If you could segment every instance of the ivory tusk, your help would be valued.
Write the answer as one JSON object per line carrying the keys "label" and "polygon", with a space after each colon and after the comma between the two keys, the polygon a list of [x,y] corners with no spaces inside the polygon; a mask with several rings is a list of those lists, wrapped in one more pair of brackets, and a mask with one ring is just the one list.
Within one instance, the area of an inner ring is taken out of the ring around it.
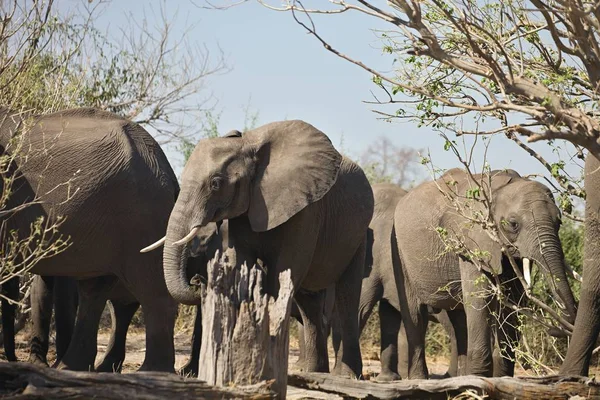
{"label": "ivory tusk", "polygon": [[531,260],[527,258],[523,258],[522,260],[523,264],[523,275],[528,287],[531,287]]}
{"label": "ivory tusk", "polygon": [[191,241],[196,235],[200,229],[200,228],[201,227],[197,226],[193,228],[192,228],[188,234],[183,238],[173,243],[172,245],[182,245],[187,243]]}
{"label": "ivory tusk", "polygon": [[166,236],[160,239],[156,242],[140,250],[140,253],[145,253],[153,250],[160,247],[160,246],[164,245],[166,238]]}

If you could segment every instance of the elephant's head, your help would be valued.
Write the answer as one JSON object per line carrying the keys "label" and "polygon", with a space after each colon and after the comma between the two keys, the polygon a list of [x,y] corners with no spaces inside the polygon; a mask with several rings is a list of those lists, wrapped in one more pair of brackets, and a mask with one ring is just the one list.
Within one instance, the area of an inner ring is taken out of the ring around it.
{"label": "elephant's head", "polygon": [[[570,323],[574,323],[576,312],[576,304],[567,279],[567,270],[558,231],[561,223],[559,210],[549,189],[541,183],[521,177],[514,171],[493,171],[491,182],[492,212],[498,225],[498,231],[504,242],[514,244],[507,249],[522,265],[526,281],[529,273],[530,260],[535,262],[541,269],[552,291],[563,304],[565,317]],[[489,251],[491,258],[489,264],[497,274],[510,267],[500,245],[492,240],[482,229],[474,228],[467,234],[478,247]]]}
{"label": "elephant's head", "polygon": [[181,190],[169,220],[164,251],[164,272],[168,289],[177,301],[188,304],[198,304],[199,297],[188,281],[183,267],[189,252],[186,243],[197,235],[199,229],[209,223],[246,215],[253,230],[259,232],[270,230],[282,224],[308,205],[322,198],[336,181],[342,158],[325,135],[314,127],[302,121],[285,121],[268,124],[241,135],[238,131],[220,138],[205,139],[198,143],[183,171]]}

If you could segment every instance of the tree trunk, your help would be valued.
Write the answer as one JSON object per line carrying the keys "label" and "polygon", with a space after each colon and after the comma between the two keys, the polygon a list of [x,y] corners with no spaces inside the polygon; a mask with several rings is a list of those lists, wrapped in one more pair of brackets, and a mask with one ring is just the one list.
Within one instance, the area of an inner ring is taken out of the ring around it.
{"label": "tree trunk", "polygon": [[235,268],[226,251],[220,259],[218,254],[207,265],[207,282],[201,285],[202,301],[202,324],[203,328],[199,367],[199,379],[213,385],[221,386],[254,384],[261,381],[275,380],[271,388],[281,398],[286,398],[289,337],[288,332],[293,290],[290,271],[286,271],[279,276],[280,290],[276,300],[263,293],[263,271],[255,265],[249,269],[245,264],[240,268]]}

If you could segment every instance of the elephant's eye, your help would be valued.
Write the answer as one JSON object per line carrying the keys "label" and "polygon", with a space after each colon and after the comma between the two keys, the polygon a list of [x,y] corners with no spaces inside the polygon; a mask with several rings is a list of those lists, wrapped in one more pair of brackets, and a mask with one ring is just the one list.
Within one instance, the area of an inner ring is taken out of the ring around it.
{"label": "elephant's eye", "polygon": [[504,219],[502,222],[503,227],[508,231],[513,232],[517,232],[519,228],[519,224],[517,220],[513,218],[507,218],[509,219]]}
{"label": "elephant's eye", "polygon": [[210,182],[210,186],[212,191],[218,191],[220,188],[222,179],[219,177],[213,177]]}

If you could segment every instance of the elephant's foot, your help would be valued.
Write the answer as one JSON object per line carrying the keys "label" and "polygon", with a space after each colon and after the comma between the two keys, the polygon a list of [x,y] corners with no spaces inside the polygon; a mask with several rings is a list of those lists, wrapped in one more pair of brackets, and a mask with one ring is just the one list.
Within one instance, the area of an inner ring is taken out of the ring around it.
{"label": "elephant's foot", "polygon": [[102,372],[121,373],[123,364],[123,360],[110,360],[104,359],[100,364],[95,367],[96,372]]}
{"label": "elephant's foot", "polygon": [[332,371],[332,375],[333,374],[337,376],[344,377],[352,379],[362,379],[362,368],[355,370],[343,363],[339,363]]}
{"label": "elephant's foot", "polygon": [[175,369],[174,369],[173,365],[169,366],[164,364],[165,363],[153,363],[145,361],[142,365],[136,372],[160,372],[175,373]]}
{"label": "elephant's foot", "polygon": [[198,360],[195,361],[191,359],[178,371],[178,375],[182,375],[188,377],[197,377],[198,375]]}
{"label": "elephant's foot", "polygon": [[92,363],[83,362],[79,360],[71,361],[64,359],[56,362],[55,362],[52,368],[60,370],[82,371],[91,372],[95,371],[94,364]]}
{"label": "elephant's foot", "polygon": [[27,362],[38,366],[46,367],[49,367],[46,357],[36,354],[30,354]]}
{"label": "elephant's foot", "polygon": [[401,379],[400,375],[394,372],[390,371],[385,371],[377,375],[374,379],[374,381],[379,382],[389,382],[393,381],[402,380]]}

